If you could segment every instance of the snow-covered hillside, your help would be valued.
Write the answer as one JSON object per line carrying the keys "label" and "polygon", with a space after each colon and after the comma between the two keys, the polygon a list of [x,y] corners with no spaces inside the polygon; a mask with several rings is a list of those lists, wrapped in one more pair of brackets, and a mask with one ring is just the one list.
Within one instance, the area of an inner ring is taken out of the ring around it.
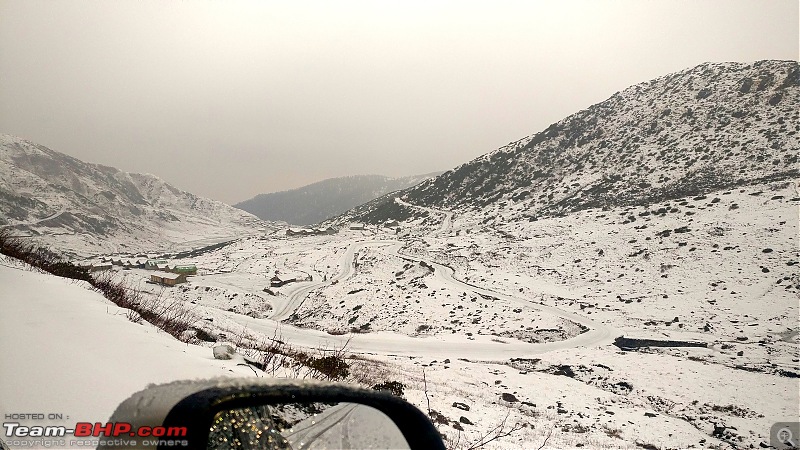
{"label": "snow-covered hillside", "polygon": [[[237,365],[241,360],[215,360],[210,348],[187,345],[146,323],[136,324],[127,319],[129,311],[118,307],[84,284],[36,272],[23,264],[0,256],[0,310],[0,338],[3,348],[0,360],[0,415],[26,413],[62,414],[61,420],[39,421],[21,421],[23,425],[62,425],[71,428],[78,422],[107,422],[117,405],[133,393],[143,389],[149,384],[176,380],[232,376],[254,376],[251,368]],[[11,448],[32,448],[23,444]],[[10,440],[4,432],[1,439]]]}
{"label": "snow-covered hillside", "polygon": [[223,203],[200,197],[177,189],[155,176],[122,172],[114,168],[84,162],[34,143],[8,135],[0,135],[0,225],[10,225],[17,234],[35,236],[39,240],[59,250],[83,255],[107,252],[135,252],[198,247],[266,229],[273,229],[273,225]]}
{"label": "snow-covered hillside", "polygon": [[[458,210],[482,211],[486,218],[492,218],[495,209],[514,209],[516,219],[530,220],[591,208],[648,204],[761,182],[787,180],[798,177],[798,151],[800,143],[800,67],[797,61],[762,61],[751,64],[729,63],[708,63],[633,86],[615,94],[607,100],[559,121],[542,131],[496,150],[403,192],[402,197],[415,205]],[[376,223],[389,219],[401,220],[418,214],[386,198],[351,211],[342,218]]]}

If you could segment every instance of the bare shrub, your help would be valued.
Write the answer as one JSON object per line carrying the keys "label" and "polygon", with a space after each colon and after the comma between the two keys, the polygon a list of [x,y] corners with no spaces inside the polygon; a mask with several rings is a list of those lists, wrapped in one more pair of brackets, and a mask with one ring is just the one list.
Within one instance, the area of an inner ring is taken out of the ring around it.
{"label": "bare shrub", "polygon": [[[525,425],[517,423],[510,427],[506,425],[510,412],[509,412],[499,424],[492,428],[484,434],[480,436],[480,438],[468,444],[467,450],[472,450],[483,447],[489,443],[501,438],[508,436],[522,429]],[[540,448],[543,448],[550,436],[549,434]]]}
{"label": "bare shrub", "polygon": [[345,350],[349,341],[349,339],[342,347],[330,349],[316,349],[318,356],[311,355],[305,352],[296,351],[291,356],[307,369],[305,376],[330,381],[337,381],[346,379],[350,374],[350,365],[346,360],[346,355]]}
{"label": "bare shrub", "polygon": [[167,300],[163,298],[163,289],[158,295],[153,296],[138,290],[128,288],[122,280],[118,280],[110,272],[104,272],[100,275],[93,277],[90,282],[95,290],[101,293],[108,299],[120,307],[132,311],[127,318],[140,321],[144,320],[180,340],[186,341],[186,332],[198,318],[188,309],[184,305],[180,300],[174,299]]}
{"label": "bare shrub", "polygon": [[609,426],[605,425],[604,426],[604,431],[607,436],[612,437],[618,439],[622,439],[622,432],[620,429],[610,428]]}
{"label": "bare shrub", "polygon": [[385,362],[362,355],[356,354],[349,354],[346,359],[350,365],[350,375],[348,381],[359,384],[363,386],[372,386],[394,379],[403,379],[408,381],[407,374],[399,372]]}
{"label": "bare shrub", "polygon": [[239,334],[235,343],[247,361],[265,372],[275,376],[279,371],[288,372],[289,377],[303,379],[308,378],[321,379],[329,381],[339,381],[347,379],[350,374],[350,365],[347,361],[345,350],[347,343],[340,348],[328,349],[315,349],[316,355],[308,352],[299,350],[287,344],[278,337],[277,333],[270,338],[257,338],[246,331]]}
{"label": "bare shrub", "polygon": [[21,237],[13,236],[9,228],[0,229],[0,253],[23,261],[31,266],[51,274],[61,277],[91,282],[92,278],[87,269],[63,260],[59,255],[43,247],[38,246],[33,242],[25,242]]}
{"label": "bare shrub", "polygon": [[385,391],[390,393],[398,397],[404,397],[405,384],[395,381],[386,381],[372,386],[372,389],[380,391]]}

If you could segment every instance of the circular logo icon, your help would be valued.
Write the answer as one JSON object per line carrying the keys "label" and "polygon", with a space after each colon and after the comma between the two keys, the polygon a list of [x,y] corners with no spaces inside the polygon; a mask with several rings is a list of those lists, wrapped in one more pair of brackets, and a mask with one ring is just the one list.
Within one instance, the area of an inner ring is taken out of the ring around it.
{"label": "circular logo icon", "polygon": [[776,436],[781,443],[789,445],[793,447],[796,447],[793,441],[793,432],[787,427],[779,429]]}

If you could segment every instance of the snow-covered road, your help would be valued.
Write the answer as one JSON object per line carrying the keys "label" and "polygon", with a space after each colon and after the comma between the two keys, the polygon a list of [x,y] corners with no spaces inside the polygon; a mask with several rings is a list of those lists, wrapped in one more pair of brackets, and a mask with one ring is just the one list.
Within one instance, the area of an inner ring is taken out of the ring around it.
{"label": "snow-covered road", "polygon": [[296,311],[311,292],[318,288],[345,280],[354,274],[354,261],[356,253],[361,249],[370,246],[381,246],[395,243],[395,241],[366,241],[354,243],[350,245],[345,252],[342,258],[339,273],[327,281],[319,281],[322,275],[318,273],[313,274],[318,281],[304,282],[299,283],[287,292],[287,301],[277,306],[272,314],[271,319],[277,321],[282,321],[287,319]]}
{"label": "snow-covered road", "polygon": [[449,232],[452,228],[452,221],[454,213],[449,211],[414,205],[405,201],[398,197],[394,199],[397,204],[410,208],[416,209],[443,216],[439,230],[437,230],[436,234],[441,235]]}
{"label": "snow-covered road", "polygon": [[437,263],[425,261],[434,268],[435,276],[443,283],[457,290],[465,290],[481,295],[491,296],[542,311],[585,326],[589,330],[572,338],[557,342],[539,343],[529,343],[507,338],[500,340],[493,336],[479,335],[471,336],[442,336],[412,337],[398,333],[382,332],[342,335],[331,335],[322,331],[300,328],[280,323],[295,311],[312,291],[328,284],[344,280],[355,273],[354,260],[358,251],[366,247],[380,247],[389,254],[411,261],[421,262],[422,259],[400,253],[403,242],[392,240],[367,240],[352,243],[342,257],[339,273],[327,282],[318,281],[301,283],[288,294],[288,300],[277,308],[271,319],[258,319],[231,312],[220,311],[219,313],[253,331],[270,336],[280,335],[280,339],[295,346],[314,348],[340,348],[347,345],[347,350],[353,353],[442,358],[463,358],[483,360],[505,360],[511,358],[523,358],[555,350],[610,344],[619,333],[611,327],[579,315],[556,308],[469,284],[456,279],[452,269]]}

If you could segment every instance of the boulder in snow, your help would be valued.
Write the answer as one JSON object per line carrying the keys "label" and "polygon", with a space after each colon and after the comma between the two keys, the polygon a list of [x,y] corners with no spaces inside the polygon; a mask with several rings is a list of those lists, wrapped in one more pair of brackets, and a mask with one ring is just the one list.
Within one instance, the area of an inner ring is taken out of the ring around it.
{"label": "boulder in snow", "polygon": [[232,359],[235,353],[235,349],[232,344],[228,343],[217,343],[213,348],[213,354],[215,359],[224,360],[228,360]]}
{"label": "boulder in snow", "polygon": [[517,402],[519,401],[516,396],[510,393],[503,393],[501,397],[503,401],[510,402]]}

